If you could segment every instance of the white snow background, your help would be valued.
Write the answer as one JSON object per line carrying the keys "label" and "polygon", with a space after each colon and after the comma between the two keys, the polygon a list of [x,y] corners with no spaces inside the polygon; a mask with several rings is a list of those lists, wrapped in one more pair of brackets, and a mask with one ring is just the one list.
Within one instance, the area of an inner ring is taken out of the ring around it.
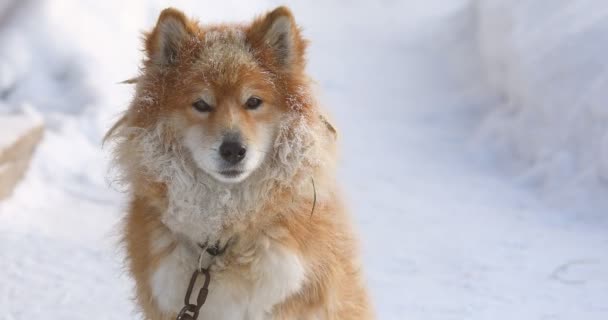
{"label": "white snow background", "polygon": [[[608,320],[608,203],[606,199],[608,172],[608,3],[601,0],[480,0],[374,1],[358,2],[334,0],[288,2],[311,42],[308,70],[318,80],[323,102],[334,116],[342,141],[341,178],[361,234],[365,269],[379,319],[539,319]],[[28,112],[42,115],[48,128],[26,177],[11,199],[0,204],[0,319],[137,319],[130,297],[132,283],[123,270],[116,232],[125,197],[110,181],[107,150],[102,150],[100,139],[131,98],[132,87],[116,84],[136,74],[141,54],[140,32],[151,28],[162,8],[173,5],[204,22],[242,21],[282,3],[277,1],[185,1],[5,0],[0,3],[0,113]]]}

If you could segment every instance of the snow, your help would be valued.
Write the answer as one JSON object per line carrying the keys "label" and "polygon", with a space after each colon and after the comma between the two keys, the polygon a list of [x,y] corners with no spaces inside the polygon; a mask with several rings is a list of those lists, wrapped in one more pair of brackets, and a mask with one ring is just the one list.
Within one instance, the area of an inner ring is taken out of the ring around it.
{"label": "snow", "polygon": [[[480,135],[481,140],[492,143],[500,156],[516,160],[504,165],[512,172],[520,176],[523,183],[534,185],[543,190],[544,196],[551,203],[568,206],[573,201],[578,206],[603,200],[601,194],[605,191],[608,174],[608,109],[605,104],[608,97],[608,61],[605,57],[608,28],[608,7],[595,0],[569,1],[565,0],[549,1],[524,1],[482,0],[477,2],[480,30],[478,39],[489,83],[500,93],[501,98],[489,107],[483,120]],[[600,190],[600,194],[581,197],[580,188]]]}
{"label": "snow", "polygon": [[[608,217],[600,177],[606,174],[603,141],[606,135],[602,85],[605,61],[600,54],[606,34],[606,8],[594,2],[481,0],[470,3],[464,0],[384,1],[346,3],[336,0],[316,4],[296,2],[290,4],[311,43],[309,70],[319,83],[321,98],[331,112],[343,144],[340,176],[361,234],[365,269],[379,319],[608,319]],[[0,112],[13,112],[29,104],[43,116],[47,130],[27,175],[10,200],[0,204],[0,319],[132,319],[131,281],[123,270],[117,235],[125,199],[108,168],[108,151],[101,149],[100,138],[130,100],[132,87],[116,84],[137,74],[140,31],[151,26],[166,1],[46,1],[25,2],[0,28],[0,71]],[[279,3],[272,1],[241,2],[232,0],[220,3],[170,2],[206,22],[244,20]]]}

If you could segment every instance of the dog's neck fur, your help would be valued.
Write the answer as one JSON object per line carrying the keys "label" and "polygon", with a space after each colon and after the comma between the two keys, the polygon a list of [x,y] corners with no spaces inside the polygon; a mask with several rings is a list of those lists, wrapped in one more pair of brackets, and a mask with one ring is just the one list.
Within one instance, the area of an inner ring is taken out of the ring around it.
{"label": "dog's neck fur", "polygon": [[320,167],[320,159],[318,159],[319,137],[316,132],[320,129],[317,123],[310,124],[304,115],[298,112],[289,112],[277,133],[272,152],[268,154],[262,166],[243,182],[233,185],[225,184],[217,181],[194,164],[188,150],[181,144],[181,138],[174,135],[166,124],[161,122],[151,129],[126,127],[121,130],[126,149],[131,154],[137,155],[135,161],[117,161],[122,164],[129,163],[138,167],[126,169],[142,172],[156,183],[163,183],[166,187],[166,208],[161,215],[162,222],[179,237],[185,237],[194,242],[216,241],[226,236],[225,232],[237,232],[252,225],[257,220],[269,217],[272,213],[264,212],[264,205],[276,199],[282,191],[289,189],[291,195],[302,195],[301,199],[312,198],[313,194],[302,194],[310,190],[308,185],[316,169]]}

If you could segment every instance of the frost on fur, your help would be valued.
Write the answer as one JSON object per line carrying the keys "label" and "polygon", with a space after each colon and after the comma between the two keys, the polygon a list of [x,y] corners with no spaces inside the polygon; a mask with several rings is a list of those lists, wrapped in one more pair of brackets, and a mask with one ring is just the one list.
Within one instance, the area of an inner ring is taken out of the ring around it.
{"label": "frost on fur", "polygon": [[[135,172],[149,179],[148,183],[162,183],[166,186],[167,207],[162,220],[168,227],[175,231],[197,239],[209,237],[215,239],[226,225],[237,225],[246,221],[247,216],[260,210],[280,192],[289,189],[296,194],[301,193],[300,189],[308,191],[308,180],[322,167],[323,161],[320,157],[326,134],[324,127],[316,122],[310,123],[302,113],[289,112],[284,118],[274,143],[273,151],[268,155],[263,165],[244,181],[236,185],[222,184],[195,165],[189,152],[164,121],[149,129],[130,127],[118,128],[113,137],[116,141],[115,162],[123,173]],[[134,176],[122,175],[122,182],[133,187]],[[139,190],[130,190],[137,195]],[[303,197],[312,197],[307,192]]]}

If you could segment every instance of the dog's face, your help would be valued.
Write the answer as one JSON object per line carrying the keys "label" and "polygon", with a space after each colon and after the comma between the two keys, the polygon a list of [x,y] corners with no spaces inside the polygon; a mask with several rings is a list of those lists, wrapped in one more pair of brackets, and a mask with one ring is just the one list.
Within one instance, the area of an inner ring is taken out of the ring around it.
{"label": "dog's face", "polygon": [[281,108],[276,105],[277,98],[268,84],[261,80],[263,76],[258,70],[251,70],[252,75],[232,86],[221,87],[201,85],[192,91],[192,95],[183,97],[186,107],[180,113],[185,122],[182,128],[183,143],[189,150],[197,166],[221,182],[232,183],[242,181],[261,165],[272,148],[282,112]]}
{"label": "dog's face", "polygon": [[157,121],[166,121],[165,125],[178,137],[189,152],[196,166],[217,180],[224,183],[237,183],[244,180],[263,164],[273,147],[274,141],[284,114],[289,111],[287,105],[290,78],[299,77],[302,72],[304,44],[290,12],[285,8],[279,8],[246,26],[240,25],[200,26],[175,9],[167,9],[162,12],[155,28],[146,38],[146,48],[149,58],[144,67],[144,75],[155,79],[153,87],[145,89],[146,93],[154,90],[158,97]]}
{"label": "dog's face", "polygon": [[186,148],[190,151],[197,166],[219,181],[227,183],[234,183],[242,181],[261,165],[272,148],[274,139],[284,111],[272,80],[254,60],[253,56],[247,51],[242,33],[231,29],[208,31],[206,35],[207,40],[183,82],[184,87],[176,92],[181,108],[177,108],[174,117],[180,119],[175,124]]}

